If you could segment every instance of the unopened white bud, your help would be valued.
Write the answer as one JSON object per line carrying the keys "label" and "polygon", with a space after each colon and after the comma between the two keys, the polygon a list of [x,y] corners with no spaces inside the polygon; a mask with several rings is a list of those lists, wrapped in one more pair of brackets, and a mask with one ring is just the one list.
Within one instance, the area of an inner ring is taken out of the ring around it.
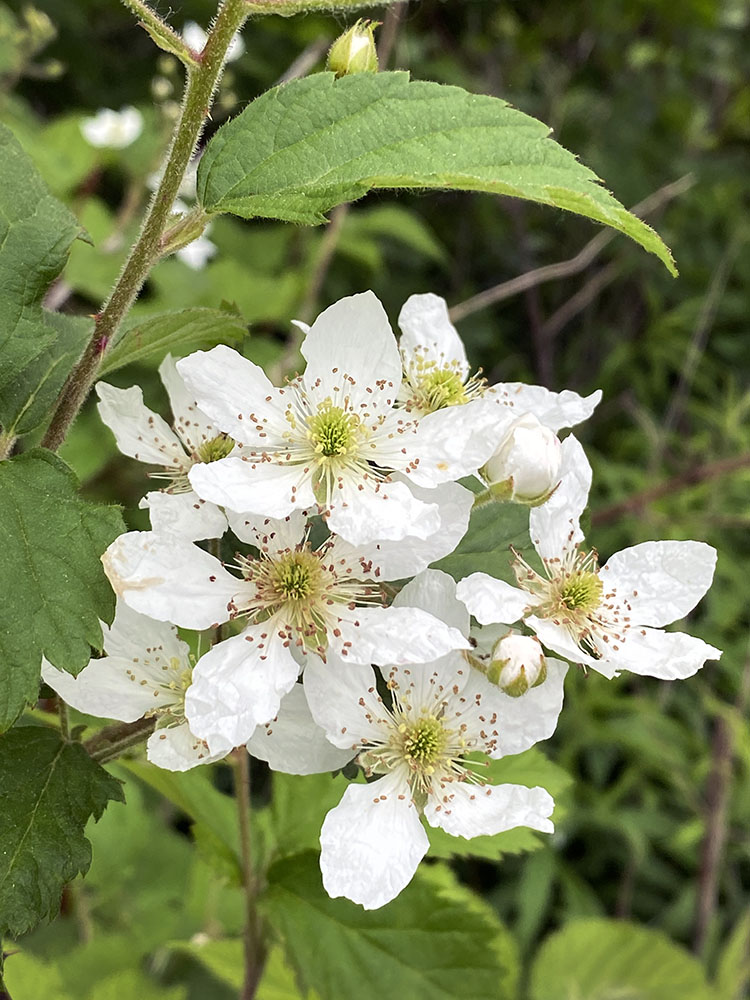
{"label": "unopened white bud", "polygon": [[533,636],[525,636],[510,632],[495,643],[487,673],[488,679],[512,697],[518,697],[526,693],[529,689],[540,685],[545,681],[547,674],[546,660],[539,640]]}
{"label": "unopened white bud", "polygon": [[485,479],[494,492],[503,491],[509,500],[532,505],[538,505],[548,499],[559,483],[562,454],[560,441],[552,430],[545,426],[532,414],[528,413],[518,418],[512,425],[495,453],[482,470]]}

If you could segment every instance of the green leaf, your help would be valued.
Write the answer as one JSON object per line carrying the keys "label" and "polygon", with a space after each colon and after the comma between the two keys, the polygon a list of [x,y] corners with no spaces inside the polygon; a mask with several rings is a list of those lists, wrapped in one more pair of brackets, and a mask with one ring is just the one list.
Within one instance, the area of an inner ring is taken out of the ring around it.
{"label": "green leaf", "polygon": [[30,726],[17,728],[0,738],[0,814],[3,818],[3,837],[0,852],[0,933],[20,934],[56,912],[63,885],[74,877],[87,871],[91,861],[91,847],[84,835],[84,827],[90,816],[99,819],[109,800],[124,800],[120,783],[89,757],[81,745],[64,743],[56,731]]}
{"label": "green leaf", "polygon": [[740,1000],[747,995],[748,985],[750,985],[750,909],[737,922],[728,940],[724,946],[719,959],[716,974],[716,989],[718,996],[724,1000]]}
{"label": "green leaf", "polygon": [[[563,799],[573,780],[561,767],[546,758],[536,746],[524,753],[489,762],[488,768],[482,771],[482,777],[492,784],[511,783],[530,787],[541,786],[551,794],[555,801],[554,821],[558,824],[565,811]],[[429,855],[436,857],[470,856],[496,860],[505,854],[518,854],[536,850],[549,842],[549,837],[525,827],[520,827],[492,836],[481,836],[470,839],[452,836],[441,829],[424,824],[430,843]]]}
{"label": "green leaf", "polygon": [[[217,979],[232,989],[239,991],[244,983],[245,967],[244,944],[238,937],[217,940],[178,942],[170,945],[170,950],[192,956]],[[304,996],[297,987],[293,974],[284,961],[282,950],[276,947],[271,950],[264,966],[262,977],[255,995],[257,1000],[300,1000]],[[305,1000],[317,1000],[317,994],[304,993]]]}
{"label": "green leaf", "polygon": [[8,956],[0,986],[4,984],[10,997],[45,997],[57,1000],[74,1000],[73,995],[65,990],[61,974],[55,965],[49,964],[28,953],[17,952]]}
{"label": "green leaf", "polygon": [[235,313],[224,310],[195,307],[162,314],[130,324],[121,335],[117,342],[105,356],[100,372],[103,376],[129,363],[162,359],[169,351],[183,355],[198,349],[211,347],[220,343],[237,343],[246,335],[247,328],[242,318]]}
{"label": "green leaf", "polygon": [[276,862],[268,872],[269,888],[262,904],[283,941],[287,955],[303,986],[315,989],[323,1000],[338,1000],[342,997],[356,997],[360,1000],[382,1000],[383,996],[431,1000],[490,997],[494,1000],[508,1000],[515,995],[516,959],[509,937],[489,909],[468,891],[452,882],[448,873],[420,872],[396,900],[379,910],[367,911],[346,900],[329,898],[322,887],[317,853],[309,852]]}
{"label": "green leaf", "polygon": [[76,673],[91,660],[91,645],[101,649],[100,619],[110,622],[114,614],[114,595],[101,567],[100,554],[124,528],[118,509],[85,502],[76,495],[76,479],[65,463],[50,453],[39,448],[0,463],[0,590],[4,596],[0,604],[0,731],[6,729],[28,702],[37,698],[42,655],[59,668]]}
{"label": "green leaf", "polygon": [[[281,855],[299,853],[308,849],[319,849],[320,830],[326,813],[339,803],[349,783],[343,776],[326,773],[304,776],[290,775],[272,771],[272,793],[271,804],[266,812],[271,828],[271,835],[274,851]],[[258,817],[266,818],[262,811]]]}
{"label": "green leaf", "polygon": [[529,509],[519,504],[493,502],[476,508],[472,512],[468,530],[453,553],[434,564],[434,568],[445,571],[458,581],[474,572],[483,572],[516,585],[516,579],[511,566],[513,556],[510,547],[527,557],[534,553],[529,534]]}
{"label": "green leaf", "polygon": [[561,931],[546,940],[539,951],[531,972],[530,1000],[676,1000],[711,1000],[716,996],[707,983],[703,967],[697,959],[658,931],[622,922],[602,919],[585,919],[571,922]]}
{"label": "green leaf", "polygon": [[[0,421],[6,432],[17,433],[16,423],[23,417],[23,431],[30,429],[33,418],[40,422],[48,406],[79,353],[77,335],[81,328],[69,324],[61,330],[48,311],[42,310],[42,299],[49,285],[63,269],[72,242],[83,233],[74,216],[51,195],[29,158],[9,130],[0,124],[0,332]],[[42,399],[35,399],[41,385],[45,389]],[[62,331],[62,343],[57,342]]]}
{"label": "green leaf", "polygon": [[324,213],[338,204],[353,201],[375,188],[424,188],[479,191],[528,199],[578,213],[621,231],[658,256],[672,273],[676,273],[670,252],[655,232],[630,213],[600,184],[595,174],[549,137],[549,128],[494,97],[471,94],[459,88],[410,79],[403,71],[335,77],[324,72],[277,87],[261,96],[215,135],[202,157],[198,173],[198,196],[204,208],[211,213],[230,212],[250,219],[258,216],[308,224],[324,222]]}

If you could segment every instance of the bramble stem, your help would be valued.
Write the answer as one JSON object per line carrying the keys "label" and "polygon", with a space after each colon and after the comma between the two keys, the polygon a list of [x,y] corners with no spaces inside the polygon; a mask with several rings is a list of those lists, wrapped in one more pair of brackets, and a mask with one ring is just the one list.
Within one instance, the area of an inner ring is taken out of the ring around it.
{"label": "bramble stem", "polygon": [[249,14],[245,0],[223,0],[204,49],[194,64],[188,66],[186,91],[161,181],[148,210],[143,226],[109,298],[96,318],[94,333],[79,363],[68,378],[42,445],[53,450],[59,447],[95,381],[102,359],[117,340],[120,327],[152,268],[161,256],[161,238],[169,219],[178,190],[207,118],[231,42]]}
{"label": "bramble stem", "polygon": [[177,56],[187,66],[197,65],[195,55],[179,34],[168,24],[143,0],[122,0],[125,6],[129,8],[139,19],[141,24],[159,47]]}
{"label": "bramble stem", "polygon": [[250,822],[251,803],[250,798],[250,757],[245,747],[240,747],[234,753],[233,762],[235,766],[235,790],[238,812],[243,880],[246,910],[244,936],[245,971],[243,985],[239,1000],[253,1000],[261,977],[265,957],[261,929],[256,905],[257,891],[257,881],[253,867]]}
{"label": "bramble stem", "polygon": [[69,708],[65,701],[58,695],[57,703],[61,735],[66,742],[70,742],[71,738],[69,715]]}
{"label": "bramble stem", "polygon": [[106,727],[83,744],[92,759],[100,763],[108,762],[118,757],[126,750],[141,743],[151,735],[155,727],[155,718],[145,718],[132,723],[120,723]]}

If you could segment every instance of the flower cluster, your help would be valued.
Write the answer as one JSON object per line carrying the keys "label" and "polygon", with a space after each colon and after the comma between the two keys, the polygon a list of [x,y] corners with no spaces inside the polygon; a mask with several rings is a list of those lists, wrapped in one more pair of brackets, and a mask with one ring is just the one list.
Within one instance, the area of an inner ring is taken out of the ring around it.
{"label": "flower cluster", "polygon": [[[74,679],[44,664],[44,679],[77,709],[127,721],[150,715],[157,721],[147,751],[154,764],[178,770],[219,759],[240,745],[281,772],[307,774],[344,768],[358,775],[321,827],[321,867],[326,890],[372,908],[388,902],[408,883],[429,846],[427,827],[438,827],[453,836],[491,835],[521,825],[550,832],[553,802],[547,790],[488,781],[487,764],[548,738],[557,726],[569,662],[612,676],[622,670],[669,679],[688,677],[720,651],[689,635],[661,628],[693,609],[711,583],[716,553],[701,541],[646,542],[612,556],[602,568],[579,527],[591,484],[591,468],[576,437],[557,434],[589,417],[600,399],[515,383],[491,385],[472,370],[442,298],[413,295],[401,311],[398,343],[380,302],[369,292],[335,302],[304,333],[305,372],[277,388],[257,365],[223,345],[159,368],[172,405],[173,426],[145,407],[140,389],[98,384],[99,412],[125,454],[151,465],[160,488],[144,495],[153,530],[123,534],[106,551],[103,565],[118,596],[117,615],[105,638],[105,654]],[[468,529],[473,506],[525,503],[534,549],[498,558],[497,576],[475,572],[458,582],[430,565],[453,552]],[[212,630],[213,645],[194,659],[175,629]]]}

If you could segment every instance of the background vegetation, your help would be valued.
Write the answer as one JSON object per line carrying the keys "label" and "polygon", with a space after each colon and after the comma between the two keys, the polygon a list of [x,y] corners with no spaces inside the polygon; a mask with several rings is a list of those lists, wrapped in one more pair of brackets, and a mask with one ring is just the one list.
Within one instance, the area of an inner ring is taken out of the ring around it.
{"label": "background vegetation", "polygon": [[[569,677],[567,711],[546,751],[571,779],[553,769],[564,811],[553,839],[535,841],[533,853],[457,859],[455,893],[474,889],[508,929],[493,943],[507,958],[507,977],[491,995],[552,1000],[629,996],[656,1000],[705,996],[701,963],[718,999],[746,997],[750,975],[750,786],[748,592],[750,452],[748,315],[750,303],[750,4],[745,0],[606,0],[562,3],[423,0],[389,14],[379,35],[391,68],[503,98],[554,127],[557,139],[599,173],[626,206],[640,203],[675,255],[679,279],[625,238],[601,234],[586,220],[506,199],[461,194],[373,195],[350,209],[336,209],[326,230],[217,219],[209,236],[221,252],[199,272],[173,257],[155,267],[133,319],[181,304],[235,308],[249,326],[244,353],[278,373],[295,361],[288,320],[311,315],[340,296],[372,287],[394,319],[408,294],[431,290],[449,300],[473,362],[494,381],[523,379],[586,393],[601,386],[605,400],[580,433],[594,466],[590,539],[604,556],[628,544],[659,537],[704,539],[720,550],[716,583],[691,623],[691,631],[725,650],[722,661],[679,685],[642,678]],[[7,969],[15,997],[196,1000],[234,996],[242,957],[212,938],[238,933],[243,916],[232,851],[231,773],[172,776],[133,762],[111,768],[127,785],[128,807],[114,804],[90,831],[94,859],[89,876],[66,890],[62,919],[26,938]],[[118,272],[148,194],[147,182],[169,134],[182,76],[114,0],[35,0],[56,26],[56,38],[31,37],[19,3],[0,4],[0,119],[13,128],[54,192],[71,206],[100,250],[78,242],[50,300],[70,313],[95,312]],[[212,127],[290,71],[315,71],[345,22],[333,16],[256,19],[245,31],[246,51],[225,77]],[[144,525],[136,506],[144,490],[141,466],[120,456],[89,403],[61,452],[83,479],[90,497],[124,503],[132,526]],[[312,847],[328,790],[322,779],[275,779],[272,809],[289,811],[289,850]],[[142,109],[148,125],[138,142],[119,153],[93,150],[78,137],[81,117],[131,103]],[[165,409],[154,368],[144,364],[108,376],[121,386],[140,381],[150,404]],[[298,996],[289,968],[274,954],[263,995],[269,1000]],[[210,19],[212,0],[179,0],[171,5],[171,23]],[[258,769],[255,784],[261,838],[269,778]],[[321,945],[348,947],[319,914]],[[606,991],[631,980],[630,994]],[[533,281],[516,279],[545,268]]]}

